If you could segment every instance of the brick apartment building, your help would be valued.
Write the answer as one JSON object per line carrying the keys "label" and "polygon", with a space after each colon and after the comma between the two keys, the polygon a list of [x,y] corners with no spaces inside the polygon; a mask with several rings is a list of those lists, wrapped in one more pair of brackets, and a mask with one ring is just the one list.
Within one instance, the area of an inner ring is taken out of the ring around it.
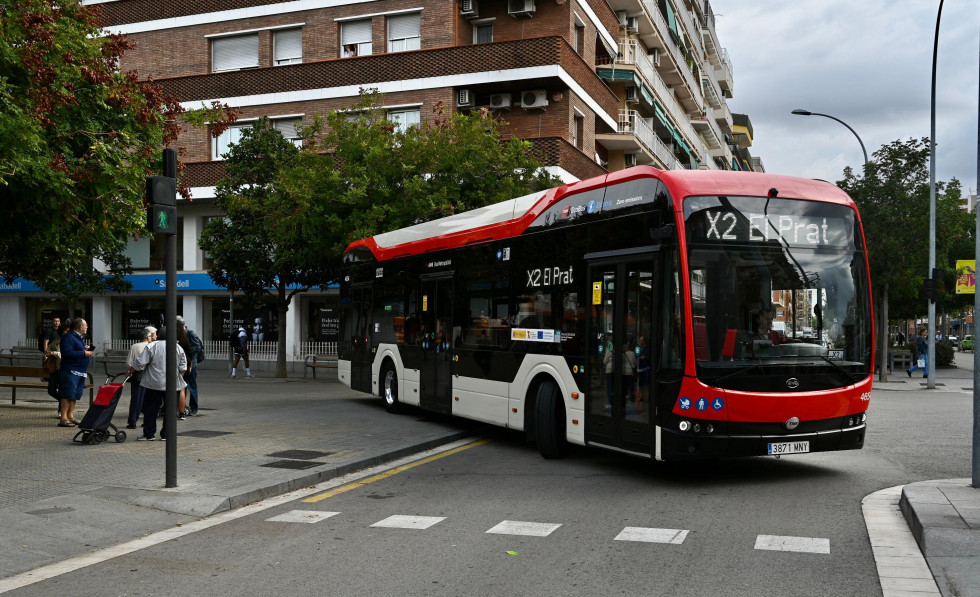
{"label": "brick apartment building", "polygon": [[[733,92],[732,64],[716,36],[713,13],[708,0],[406,0],[291,0],[84,0],[101,8],[107,31],[124,33],[138,46],[125,55],[121,67],[155,79],[192,109],[215,99],[241,109],[241,121],[217,139],[189,126],[180,139],[194,201],[181,207],[178,265],[179,309],[205,339],[225,338],[231,308],[229,293],[212,285],[206,274],[207,260],[196,244],[206,219],[221,215],[209,203],[223,170],[221,156],[251,121],[267,115],[286,137],[295,137],[295,126],[318,114],[352,105],[363,87],[381,90],[388,117],[404,127],[429,120],[438,102],[461,111],[490,107],[508,123],[501,132],[531,141],[549,169],[569,182],[640,164],[661,168],[762,169],[761,161],[748,154],[752,132],[748,116],[731,114],[726,102]],[[86,298],[77,307],[88,316],[97,346],[128,345],[131,332],[163,310],[160,286],[163,241],[143,240],[132,245],[134,291],[125,295]],[[328,312],[337,294],[329,289],[299,295],[286,322],[275,322],[273,309],[235,314],[235,320],[254,325],[256,317],[271,338],[278,324],[286,324],[289,358],[301,361],[310,341],[326,339]],[[0,346],[31,336],[44,319],[67,306],[26,286],[0,291],[0,313],[27,322],[23,337],[0,329]]]}

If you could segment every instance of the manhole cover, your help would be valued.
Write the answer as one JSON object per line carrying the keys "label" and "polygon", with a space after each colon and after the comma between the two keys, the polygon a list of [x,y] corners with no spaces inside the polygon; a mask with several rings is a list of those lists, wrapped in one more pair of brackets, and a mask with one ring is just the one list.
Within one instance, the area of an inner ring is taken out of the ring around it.
{"label": "manhole cover", "polygon": [[202,430],[190,430],[192,431],[181,432],[176,435],[183,436],[201,438],[211,438],[231,434],[234,432]]}
{"label": "manhole cover", "polygon": [[334,453],[332,452],[325,452],[306,450],[286,450],[266,455],[275,458],[302,460],[310,460],[327,456]]}
{"label": "manhole cover", "polygon": [[265,467],[301,470],[323,465],[325,463],[297,460],[280,460],[261,465],[261,466]]}

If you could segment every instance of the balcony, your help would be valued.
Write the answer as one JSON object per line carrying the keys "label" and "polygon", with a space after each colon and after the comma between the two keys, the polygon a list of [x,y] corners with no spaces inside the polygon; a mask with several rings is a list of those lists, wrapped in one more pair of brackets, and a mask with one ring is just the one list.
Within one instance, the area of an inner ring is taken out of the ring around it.
{"label": "balcony", "polygon": [[[717,149],[724,144],[724,135],[721,131],[713,116],[709,116],[707,112],[699,118],[692,118],[690,122],[693,127],[700,132],[706,143],[707,150]],[[707,156],[709,151],[705,151],[701,156]]]}
{"label": "balcony", "polygon": [[721,88],[727,97],[731,97],[734,83],[733,76],[733,69],[727,49],[722,49],[721,60],[721,64],[715,67],[715,76]]}
{"label": "balcony", "polygon": [[635,110],[620,110],[619,114],[617,134],[611,135],[597,135],[597,140],[601,139],[606,147],[629,152],[639,149],[652,156],[663,165],[664,170],[685,169],[681,162],[675,157],[671,148],[661,140],[654,130],[650,120],[644,118]]}
{"label": "balcony", "polygon": [[690,110],[700,110],[704,103],[703,95],[700,84],[698,84],[682,52],[673,39],[673,34],[657,4],[651,0],[643,0],[642,3],[647,12],[653,17],[655,28],[663,40],[672,64],[673,68],[662,63],[663,70],[668,74],[664,79],[670,78],[675,79],[666,81],[673,85],[679,85],[683,83],[683,87],[687,92],[688,97],[680,97],[681,100],[687,99],[691,103]]}

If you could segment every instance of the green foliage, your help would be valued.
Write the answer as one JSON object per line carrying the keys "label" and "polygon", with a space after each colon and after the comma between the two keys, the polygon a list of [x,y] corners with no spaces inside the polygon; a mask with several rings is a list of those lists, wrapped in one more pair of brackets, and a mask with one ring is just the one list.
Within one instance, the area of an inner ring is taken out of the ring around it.
{"label": "green foliage", "polygon": [[[0,228],[0,275],[8,280],[22,275],[47,290],[66,296],[128,287],[119,277],[129,270],[129,260],[123,256],[128,237],[144,233],[145,226],[142,199],[145,174],[159,169],[159,149],[177,135],[172,117],[180,107],[153,85],[138,82],[135,73],[118,72],[118,57],[131,46],[120,36],[102,35],[96,9],[82,6],[78,0],[5,0],[0,28]],[[93,257],[103,261],[111,275],[106,279],[93,268]]]}
{"label": "green foliage", "polygon": [[296,200],[291,210],[281,209],[283,226],[294,233],[312,239],[333,280],[338,275],[343,251],[354,240],[483,206],[561,184],[560,180],[541,169],[542,162],[531,155],[531,144],[515,138],[502,142],[498,123],[487,110],[467,114],[453,113],[438,104],[430,120],[404,131],[387,119],[378,94],[364,93],[360,103],[348,110],[333,112],[307,129],[305,148],[295,166],[281,176]]}
{"label": "green foliage", "polygon": [[940,342],[936,342],[935,346],[936,366],[952,366],[954,363],[954,349],[952,345],[949,341],[945,340]]}

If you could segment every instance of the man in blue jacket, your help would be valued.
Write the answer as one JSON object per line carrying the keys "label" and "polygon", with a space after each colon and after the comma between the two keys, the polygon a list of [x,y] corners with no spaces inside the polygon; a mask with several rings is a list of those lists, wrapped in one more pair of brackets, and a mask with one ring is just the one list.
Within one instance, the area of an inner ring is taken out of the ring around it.
{"label": "man in blue jacket", "polygon": [[82,318],[76,318],[72,321],[70,331],[64,335],[61,341],[61,363],[59,371],[61,419],[59,423],[59,427],[74,427],[79,423],[74,414],[76,401],[82,397],[87,379],[87,369],[91,358],[94,354],[91,347],[85,344],[84,337],[88,329],[88,323]]}

